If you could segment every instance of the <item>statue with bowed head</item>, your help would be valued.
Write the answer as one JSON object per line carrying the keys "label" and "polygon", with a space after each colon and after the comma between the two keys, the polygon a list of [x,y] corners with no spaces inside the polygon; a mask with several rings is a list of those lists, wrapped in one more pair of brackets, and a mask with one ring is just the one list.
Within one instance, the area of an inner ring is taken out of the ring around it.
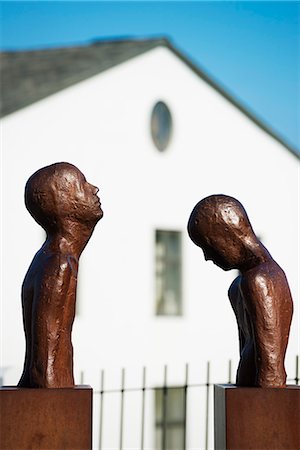
{"label": "statue with bowed head", "polygon": [[89,183],[78,169],[71,164],[63,162],[50,165],[39,170],[30,177],[25,187],[25,200],[26,206],[32,216],[46,231],[46,240],[33,259],[24,280],[22,288],[22,299],[23,319],[26,342],[26,350],[23,374],[18,384],[19,387],[52,388],[74,387],[73,366],[73,351],[71,339],[71,334],[75,313],[77,277],[79,258],[90,238],[97,223],[103,215],[99,198],[97,194],[98,188]]}
{"label": "statue with bowed head", "polygon": [[253,386],[271,388],[281,388],[286,386],[286,375],[284,362],[293,310],[291,294],[285,274],[256,236],[252,228],[245,210],[238,200],[225,195],[212,195],[200,201],[194,208],[188,221],[188,233],[193,242],[202,249],[206,260],[211,260],[224,270],[237,269],[241,273],[230,286],[228,294],[238,325],[240,348],[240,360],[237,373],[236,385],[241,386]]}

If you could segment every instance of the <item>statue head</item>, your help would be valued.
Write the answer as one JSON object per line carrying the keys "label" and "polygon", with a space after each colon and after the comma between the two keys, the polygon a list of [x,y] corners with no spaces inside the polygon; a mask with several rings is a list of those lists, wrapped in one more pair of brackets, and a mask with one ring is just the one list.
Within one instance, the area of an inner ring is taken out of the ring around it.
{"label": "statue head", "polygon": [[60,162],[42,168],[33,174],[26,183],[25,192],[25,204],[30,213],[37,222],[48,232],[54,232],[59,230],[63,224],[75,222],[81,223],[93,228],[103,215],[99,197],[97,196],[98,188],[87,182],[84,176],[76,166],[65,162]]}
{"label": "statue head", "polygon": [[191,239],[196,245],[202,248],[206,260],[211,260],[217,265],[226,271],[234,268],[239,269],[246,265],[254,256],[254,248],[261,246],[253,231],[246,212],[240,202],[234,198],[224,195],[213,195],[205,198],[196,204],[189,219],[188,226],[188,232]]}

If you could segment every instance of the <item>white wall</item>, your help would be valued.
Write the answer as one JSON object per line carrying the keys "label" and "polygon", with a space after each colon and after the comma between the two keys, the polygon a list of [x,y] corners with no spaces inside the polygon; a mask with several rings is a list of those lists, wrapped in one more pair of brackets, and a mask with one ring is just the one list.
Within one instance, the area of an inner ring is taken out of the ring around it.
{"label": "white wall", "polygon": [[[244,204],[254,228],[286,273],[294,296],[295,310],[287,358],[287,370],[294,377],[294,355],[299,352],[299,324],[297,239],[299,226],[298,163],[295,157],[259,128],[191,71],[166,48],[158,48],[12,114],[3,120],[2,158],[3,194],[3,298],[2,365],[8,368],[5,384],[15,384],[22,369],[24,353],[24,341],[21,316],[20,287],[31,258],[41,243],[43,233],[30,216],[23,205],[23,191],[26,180],[38,168],[57,161],[67,161],[77,165],[91,182],[98,185],[105,215],[99,224],[81,259],[79,313],[74,325],[73,338],[76,370],[85,369],[91,374],[105,367],[122,367],[161,366],[166,363],[182,368],[187,361],[199,367],[199,373],[205,373],[206,359],[214,362],[213,381],[225,381],[227,359],[238,360],[238,341],[235,321],[227,297],[227,289],[235,274],[225,272],[203,260],[202,252],[189,239],[185,230],[189,215],[196,202],[208,194],[222,193],[234,196]],[[155,228],[183,230],[184,317],[154,317],[154,232]],[[173,116],[174,132],[170,147],[163,153],[158,152],[152,143],[149,124],[152,107],[158,99],[167,102]]]}

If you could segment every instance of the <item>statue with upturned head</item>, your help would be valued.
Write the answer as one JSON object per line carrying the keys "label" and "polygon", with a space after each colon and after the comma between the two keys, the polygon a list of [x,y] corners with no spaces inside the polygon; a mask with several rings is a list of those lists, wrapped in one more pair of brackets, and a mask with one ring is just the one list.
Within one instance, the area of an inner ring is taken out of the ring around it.
{"label": "statue with upturned head", "polygon": [[71,334],[75,313],[76,289],[79,258],[91,236],[95,226],[103,215],[99,198],[97,194],[98,188],[87,182],[83,174],[72,164],[61,162],[43,168],[34,173],[27,182],[25,189],[25,204],[31,215],[46,232],[46,240],[33,259],[24,280],[22,288],[22,298],[23,320],[26,342],[26,350],[23,374],[18,384],[19,387],[48,388],[65,388],[74,386],[73,367],[73,349],[71,339]]}
{"label": "statue with upturned head", "polygon": [[240,348],[240,360],[237,373],[236,384],[240,386],[252,386],[268,388],[280,388],[286,386],[286,375],[284,362],[293,310],[291,294],[285,274],[256,236],[249,221],[247,214],[240,202],[233,198],[225,195],[212,195],[200,201],[194,208],[188,221],[188,233],[193,242],[202,249],[206,260],[211,260],[218,266],[224,270],[237,269],[241,273],[230,286],[228,294],[238,325]]}

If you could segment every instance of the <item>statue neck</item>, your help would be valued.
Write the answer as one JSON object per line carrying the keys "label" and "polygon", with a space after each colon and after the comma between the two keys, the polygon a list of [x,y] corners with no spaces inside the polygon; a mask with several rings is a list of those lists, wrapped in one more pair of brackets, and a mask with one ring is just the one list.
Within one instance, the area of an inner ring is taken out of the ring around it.
{"label": "statue neck", "polygon": [[46,246],[48,250],[74,256],[78,260],[81,254],[88,242],[93,232],[95,225],[90,223],[67,222],[60,225],[59,229],[54,231],[47,232],[47,238],[44,247]]}
{"label": "statue neck", "polygon": [[243,273],[244,273],[251,269],[264,263],[272,260],[271,255],[261,242],[257,240],[247,245],[245,249],[247,255],[238,269]]}

